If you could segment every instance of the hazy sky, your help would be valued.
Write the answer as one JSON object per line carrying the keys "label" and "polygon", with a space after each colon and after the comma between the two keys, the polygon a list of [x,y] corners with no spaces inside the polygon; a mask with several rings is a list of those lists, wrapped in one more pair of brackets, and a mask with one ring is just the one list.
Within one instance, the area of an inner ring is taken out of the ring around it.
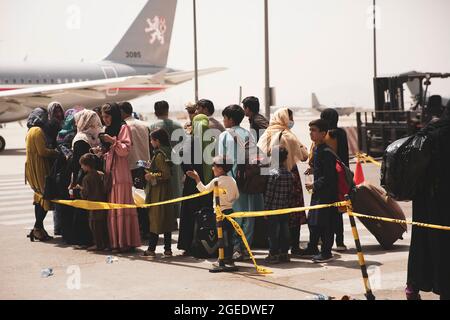
{"label": "hazy sky", "polygon": [[[311,92],[316,92],[322,104],[373,106],[372,80],[373,72],[372,38],[370,7],[372,0],[270,0],[270,37],[271,85],[276,87],[277,105],[310,106]],[[22,61],[26,55],[28,61],[94,61],[103,59],[120,39],[147,0],[98,0],[94,1],[82,0],[0,0],[0,60],[13,62]],[[243,86],[243,95],[263,96],[264,76],[263,25],[263,0],[197,0],[198,22],[199,67],[228,67],[227,71],[200,78],[200,96],[212,99],[219,108],[238,101],[239,85]],[[378,61],[380,74],[391,74],[412,70],[442,72],[450,72],[450,0],[378,0],[380,19],[378,34]],[[168,65],[174,69],[193,70],[192,0],[178,0],[178,4]],[[156,99],[166,99],[176,108],[193,99],[193,81],[157,95],[137,101],[138,106],[152,105]],[[432,92],[450,96],[450,80],[433,82]],[[79,26],[72,18],[79,13]]]}

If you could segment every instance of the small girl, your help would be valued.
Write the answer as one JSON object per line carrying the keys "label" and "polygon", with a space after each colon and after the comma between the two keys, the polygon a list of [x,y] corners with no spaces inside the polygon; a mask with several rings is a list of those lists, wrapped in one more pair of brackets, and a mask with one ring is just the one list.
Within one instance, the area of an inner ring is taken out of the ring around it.
{"label": "small girl", "polygon": [[[239,192],[236,181],[231,176],[226,175],[232,168],[232,163],[231,165],[225,156],[214,158],[212,169],[215,177],[209,184],[205,186],[200,179],[199,174],[195,171],[187,171],[186,174],[191,178],[195,180],[197,184],[197,189],[201,192],[206,191],[210,191],[214,189],[215,182],[218,182],[218,187],[226,190],[226,193],[220,193],[219,197],[221,209],[223,214],[226,215],[233,213],[232,205],[239,197]],[[226,234],[227,240],[224,250],[224,259],[225,265],[234,266],[232,259],[233,249],[233,227],[227,219],[223,219],[223,229]],[[214,208],[215,206],[215,199],[214,197]]]}
{"label": "small girl", "polygon": [[[85,175],[82,181],[81,190],[81,196],[83,200],[106,202],[107,200],[107,196],[104,187],[103,176],[105,175],[95,169],[97,160],[97,158],[94,154],[86,153],[81,157],[79,161],[81,168],[85,174]],[[91,210],[89,213],[89,225],[92,235],[94,245],[88,248],[89,251],[101,251],[109,248],[109,241],[107,225],[107,218],[108,212],[105,210]]]}
{"label": "small girl", "polygon": [[[168,132],[161,128],[151,132],[150,136],[151,144],[154,149],[154,154],[151,161],[150,171],[145,176],[147,183],[145,191],[146,193],[146,203],[154,203],[172,199],[172,192],[170,187],[171,169],[171,150]],[[171,244],[173,231],[177,230],[177,213],[173,204],[168,205],[149,207],[150,232],[149,245],[148,250],[144,251],[144,256],[155,257],[155,250],[159,238],[159,234],[164,234],[164,256],[168,257],[172,256]]]}

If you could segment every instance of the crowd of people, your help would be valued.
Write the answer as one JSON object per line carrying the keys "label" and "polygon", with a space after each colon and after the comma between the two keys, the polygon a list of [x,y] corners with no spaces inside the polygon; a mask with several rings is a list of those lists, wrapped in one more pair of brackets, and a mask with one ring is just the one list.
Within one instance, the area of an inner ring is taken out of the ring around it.
{"label": "crowd of people", "polygon": [[[319,152],[321,144],[327,142],[348,163],[348,153],[345,132],[337,128],[338,113],[332,109],[324,111],[321,119],[311,122],[311,137],[319,148],[312,147],[313,157],[292,131],[294,124],[293,112],[285,107],[276,112],[270,122],[259,112],[259,100],[255,97],[246,97],[241,106],[231,105],[222,110],[223,124],[214,117],[215,109],[212,101],[203,99],[186,107],[190,120],[183,126],[169,118],[169,104],[165,101],[157,101],[154,106],[156,122],[149,124],[133,117],[133,106],[128,102],[106,104],[92,111],[78,106],[65,111],[59,103],[53,101],[47,108],[34,109],[28,119],[26,178],[35,193],[34,199],[36,222],[29,235],[30,239],[44,241],[52,239],[45,229],[43,222],[48,211],[53,210],[54,234],[62,236],[63,241],[78,248],[94,251],[130,252],[141,246],[143,240],[148,240],[148,249],[144,252],[145,256],[154,257],[159,235],[164,237],[164,256],[172,256],[172,232],[179,230],[178,247],[186,255],[197,255],[192,245],[195,241],[196,213],[213,206],[214,200],[212,194],[174,204],[135,209],[86,210],[55,203],[47,196],[50,182],[55,181],[58,199],[80,199],[133,205],[133,173],[142,161],[148,163],[145,173],[145,203],[153,203],[195,194],[212,188],[215,181],[228,192],[220,197],[222,209],[227,214],[238,211],[257,211],[304,206],[303,190],[298,163],[308,161],[317,181],[305,187],[314,190],[312,203],[332,202],[337,200],[332,186],[336,176],[333,170],[325,170],[327,156]],[[305,213],[265,217],[266,229],[255,229],[255,218],[236,219],[242,228],[248,242],[251,246],[256,232],[263,232],[269,243],[269,253],[266,259],[267,263],[289,262],[289,253],[312,258],[318,262],[328,261],[331,257],[332,236],[337,232],[337,248],[344,251],[343,230],[335,231],[341,217],[330,210],[321,212],[318,216],[330,216],[326,219],[309,219],[312,232],[310,247],[302,251],[299,244],[301,225],[307,223]],[[239,187],[235,179],[238,174],[239,156],[243,154],[248,143],[267,155],[278,155],[268,178],[265,192],[255,193]],[[230,225],[225,222],[227,263],[249,259],[248,254],[241,239],[234,232]],[[174,159],[174,150],[181,143],[182,162],[177,163]],[[240,123],[248,116],[250,130],[245,129]],[[316,250],[320,238],[323,242],[323,252]]]}
{"label": "crowd of people", "polygon": [[[172,257],[172,232],[179,230],[177,246],[187,256],[197,256],[193,246],[196,235],[196,214],[207,208],[213,208],[216,199],[210,194],[173,204],[136,209],[127,208],[104,211],[89,211],[51,202],[46,196],[49,177],[53,177],[58,187],[57,199],[81,199],[133,205],[133,176],[139,162],[149,163],[145,173],[145,203],[154,203],[213,189],[215,182],[228,192],[220,194],[220,203],[224,213],[271,210],[305,206],[301,176],[298,164],[304,161],[310,166],[304,174],[313,178],[305,181],[306,190],[312,194],[311,205],[335,203],[338,199],[336,157],[349,166],[348,145],[345,131],[338,127],[338,113],[333,109],[325,109],[319,118],[309,123],[310,135],[313,145],[308,149],[292,131],[295,124],[292,110],[285,108],[278,109],[269,121],[259,113],[259,100],[255,97],[246,97],[241,105],[231,105],[222,110],[223,124],[214,117],[215,109],[212,101],[203,99],[186,107],[190,120],[183,126],[169,118],[169,104],[165,101],[157,101],[154,106],[156,121],[150,124],[135,118],[130,102],[112,103],[90,110],[77,106],[65,111],[58,102],[51,103],[48,108],[37,108],[30,114],[27,124],[29,129],[26,139],[26,179],[35,192],[34,199],[36,222],[29,235],[31,240],[47,241],[53,239],[44,228],[44,220],[48,211],[53,210],[54,234],[62,236],[63,241],[80,249],[95,251],[130,252],[141,246],[144,240],[148,240],[148,248],[142,255],[155,258],[159,234],[164,237],[164,256]],[[333,260],[332,248],[335,243],[337,251],[345,251],[342,216],[335,207],[310,211],[307,218],[304,212],[264,217],[269,247],[266,264],[287,263],[293,255],[320,263]],[[240,168],[239,157],[245,154],[248,145],[252,145],[273,161],[264,192],[254,193],[237,182]],[[249,258],[243,242],[225,219],[225,262],[229,265]],[[256,225],[254,217],[237,219],[251,248],[256,233],[263,232]],[[306,223],[311,233],[307,248],[300,248],[300,228]],[[240,125],[248,116],[250,131]],[[417,281],[411,280],[410,288],[421,289]],[[181,154],[181,162],[175,161],[175,153]],[[413,233],[413,241],[418,241]]]}

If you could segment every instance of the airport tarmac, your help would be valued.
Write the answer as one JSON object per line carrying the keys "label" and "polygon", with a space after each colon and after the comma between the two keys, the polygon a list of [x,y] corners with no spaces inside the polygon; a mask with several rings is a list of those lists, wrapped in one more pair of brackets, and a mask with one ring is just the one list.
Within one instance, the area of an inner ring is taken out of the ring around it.
{"label": "airport tarmac", "polygon": [[[207,272],[213,260],[198,259],[182,257],[176,247],[177,233],[173,237],[174,257],[151,260],[141,256],[139,252],[134,254],[116,255],[119,260],[107,265],[108,253],[98,254],[74,249],[61,243],[59,238],[47,243],[31,242],[25,237],[33,225],[34,219],[31,188],[24,184],[25,140],[26,129],[13,122],[0,131],[7,140],[6,150],[0,155],[0,254],[2,258],[0,264],[0,299],[217,299],[235,299],[239,300],[258,299],[310,299],[319,294],[340,298],[345,295],[364,300],[364,289],[348,218],[344,217],[345,241],[350,250],[345,253],[335,253],[336,260],[326,264],[314,264],[306,260],[292,259],[292,263],[269,266],[274,274],[258,276],[251,262],[237,263],[240,272],[229,274],[215,274]],[[402,240],[397,242],[392,250],[384,250],[358,220],[357,224],[374,293],[377,299],[404,299],[404,293],[410,237],[410,227]],[[379,185],[379,168],[371,164],[364,164],[363,168],[367,180]],[[307,145],[307,121],[318,116],[311,115],[297,120],[296,131]],[[41,268],[53,268],[54,275],[47,278],[41,278]],[[45,219],[46,230],[53,232],[52,212]],[[400,203],[407,217],[411,219],[411,203]],[[306,226],[302,226],[301,239],[303,245],[307,242],[309,234]],[[266,251],[255,250],[258,263],[262,263]],[[433,294],[422,294],[423,299],[438,299]],[[157,247],[157,253],[162,253],[162,244]],[[305,193],[306,203],[309,203],[309,194]]]}

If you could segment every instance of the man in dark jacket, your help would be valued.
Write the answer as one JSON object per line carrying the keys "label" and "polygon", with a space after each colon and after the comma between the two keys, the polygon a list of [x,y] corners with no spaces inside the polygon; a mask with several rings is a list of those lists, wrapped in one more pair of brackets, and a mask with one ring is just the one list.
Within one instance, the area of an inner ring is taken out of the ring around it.
{"label": "man in dark jacket", "polygon": [[253,96],[248,96],[250,97],[245,98],[242,103],[244,108],[245,114],[249,119],[250,125],[250,129],[254,130],[255,137],[255,141],[258,142],[259,138],[268,126],[269,122],[264,116],[259,113],[260,108],[260,104],[258,98]]}
{"label": "man in dark jacket", "polygon": [[[450,105],[447,106],[440,120],[430,122],[422,131],[431,141],[431,159],[425,180],[413,201],[413,221],[439,225],[450,226],[450,216],[448,206],[448,199],[450,199],[450,168],[449,164],[450,154]],[[441,300],[450,300],[450,231],[444,231],[413,226],[409,256],[406,295],[408,300],[416,300],[420,299],[419,291],[431,291],[440,296]]]}
{"label": "man in dark jacket", "polygon": [[[342,162],[349,168],[349,155],[347,135],[344,129],[338,127],[339,114],[334,108],[329,108],[322,111],[320,117],[328,122],[329,127],[328,136],[328,140],[334,140],[337,144],[336,150],[334,150]],[[343,218],[342,214],[336,214],[334,222],[334,232],[336,236],[336,250],[339,252],[343,252],[347,250],[347,248],[344,243],[344,235]]]}
{"label": "man in dark jacket", "polygon": [[[322,204],[329,204],[337,201],[337,175],[335,167],[336,159],[334,155],[324,141],[328,131],[328,122],[322,119],[312,121],[309,125],[311,140],[315,143],[313,172],[314,176],[314,183],[310,184],[306,184],[306,189],[314,191],[311,198],[311,206]],[[333,228],[333,222],[337,213],[336,208],[332,207],[318,210],[310,210],[308,216],[308,224],[310,231],[310,241],[307,249],[302,252],[300,256],[307,258],[312,257],[314,263],[321,263],[330,261],[333,257],[331,251],[333,244],[334,231]],[[322,244],[320,254],[318,250],[319,238],[322,240]]]}

